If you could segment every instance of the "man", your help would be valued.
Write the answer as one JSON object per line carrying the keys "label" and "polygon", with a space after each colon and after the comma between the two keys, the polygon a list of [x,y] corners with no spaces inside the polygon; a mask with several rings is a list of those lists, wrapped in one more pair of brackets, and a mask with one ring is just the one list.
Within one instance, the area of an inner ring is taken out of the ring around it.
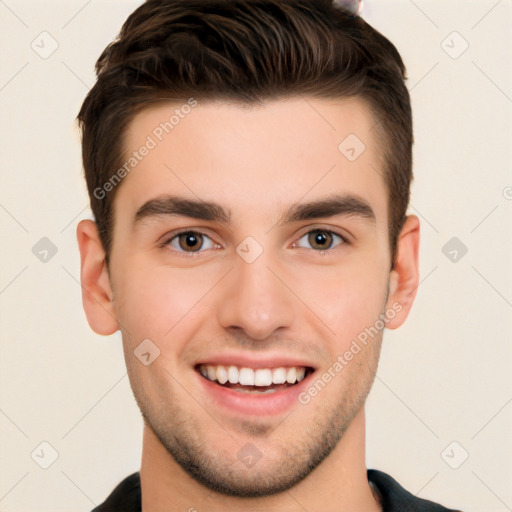
{"label": "man", "polygon": [[144,420],[143,451],[140,471],[126,478],[95,511],[224,511],[228,510],[317,511],[440,511],[449,509],[412,496],[387,474],[365,468],[365,402],[377,370],[384,326],[397,329],[407,317],[418,287],[419,220],[406,214],[412,171],[412,122],[403,62],[393,45],[360,18],[327,1],[291,0],[148,0],[127,19],[117,40],[106,48],[97,63],[98,80],[86,98],[78,117],[82,131],[83,163],[95,221],[83,220],[78,227],[84,307],[91,329],[105,336],[121,330],[129,379]]}

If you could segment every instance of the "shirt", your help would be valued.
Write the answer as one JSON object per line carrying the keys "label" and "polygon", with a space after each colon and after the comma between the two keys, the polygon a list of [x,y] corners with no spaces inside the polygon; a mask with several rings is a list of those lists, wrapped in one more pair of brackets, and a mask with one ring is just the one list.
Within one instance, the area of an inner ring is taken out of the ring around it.
{"label": "shirt", "polygon": [[[387,474],[378,470],[370,469],[366,471],[368,480],[378,492],[383,512],[462,512],[454,509],[449,509],[430,501],[416,497],[403,488],[397,481]],[[136,472],[127,477],[116,486],[105,502],[94,508],[91,512],[142,512],[141,501],[140,473]]]}

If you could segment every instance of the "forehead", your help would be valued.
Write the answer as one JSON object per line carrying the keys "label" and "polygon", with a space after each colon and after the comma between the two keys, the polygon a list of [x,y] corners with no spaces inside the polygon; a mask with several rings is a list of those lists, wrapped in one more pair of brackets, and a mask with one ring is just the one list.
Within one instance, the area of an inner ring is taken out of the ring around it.
{"label": "forehead", "polygon": [[161,104],[145,109],[136,115],[126,131],[124,141],[124,161],[132,160],[134,164],[117,194],[114,208],[117,215],[121,202],[124,216],[127,208],[134,213],[148,200],[164,193],[223,203],[240,216],[249,211],[260,215],[261,221],[268,214],[276,215],[291,204],[304,198],[310,200],[336,192],[360,196],[372,205],[386,223],[386,187],[382,176],[380,151],[374,129],[376,124],[369,110],[361,100],[353,99],[329,100],[302,97],[284,99],[256,105],[241,105],[225,102],[180,102]]}

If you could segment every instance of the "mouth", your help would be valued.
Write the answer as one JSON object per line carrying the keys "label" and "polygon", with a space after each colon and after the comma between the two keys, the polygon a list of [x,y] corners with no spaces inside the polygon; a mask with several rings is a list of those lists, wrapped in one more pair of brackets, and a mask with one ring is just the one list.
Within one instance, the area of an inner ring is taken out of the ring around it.
{"label": "mouth", "polygon": [[259,395],[273,393],[295,387],[315,370],[311,367],[303,366],[286,366],[262,368],[254,368],[232,365],[198,364],[195,369],[202,377],[218,386],[241,393],[246,393]]}
{"label": "mouth", "polygon": [[288,366],[251,368],[247,366],[204,364],[199,364],[194,367],[203,394],[204,406],[212,410],[212,415],[222,414],[239,419],[257,418],[261,421],[263,417],[269,418],[284,414],[300,403],[299,399],[302,393],[310,386],[316,372],[313,367],[305,366]]}

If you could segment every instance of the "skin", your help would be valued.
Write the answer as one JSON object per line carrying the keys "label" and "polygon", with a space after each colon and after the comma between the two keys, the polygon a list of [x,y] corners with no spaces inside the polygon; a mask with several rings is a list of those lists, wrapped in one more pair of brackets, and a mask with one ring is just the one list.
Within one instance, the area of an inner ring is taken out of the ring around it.
{"label": "skin", "polygon": [[[387,328],[396,329],[407,317],[418,286],[419,220],[409,215],[399,236],[397,261],[392,272],[388,236],[388,194],[381,173],[380,151],[373,130],[375,122],[363,103],[356,99],[323,100],[310,98],[287,98],[248,108],[224,102],[198,104],[125,178],[115,195],[113,241],[109,270],[94,222],[84,219],[77,227],[84,306],[90,326],[97,334],[110,335],[120,328],[131,386],[144,418],[141,480],[144,511],[224,510],[323,511],[381,511],[366,477],[364,404],[377,370],[382,331],[307,405],[298,404],[281,416],[242,416],[213,405],[200,387],[194,363],[220,352],[257,355],[278,353],[305,358],[321,374],[326,372],[340,354],[344,354],[359,334],[397,304],[402,309],[385,322]],[[217,203],[231,212],[230,224],[169,215],[146,217],[134,224],[135,213],[146,201],[167,194]],[[283,213],[294,204],[323,199],[333,193],[356,196],[370,205],[376,219],[346,214],[279,225]],[[156,105],[135,116],[125,137],[126,154],[141,146],[159,123],[168,119],[177,105]],[[197,253],[187,253],[174,233],[183,227],[207,235]],[[367,149],[352,163],[337,148],[351,132],[363,141]],[[160,349],[160,356],[149,366],[142,365],[132,352],[147,337]],[[250,265],[235,250],[247,236],[252,236],[264,250]],[[236,454],[249,442],[261,452],[261,459],[249,469],[241,463]],[[346,238],[332,237],[323,252],[307,234],[322,227]]]}

